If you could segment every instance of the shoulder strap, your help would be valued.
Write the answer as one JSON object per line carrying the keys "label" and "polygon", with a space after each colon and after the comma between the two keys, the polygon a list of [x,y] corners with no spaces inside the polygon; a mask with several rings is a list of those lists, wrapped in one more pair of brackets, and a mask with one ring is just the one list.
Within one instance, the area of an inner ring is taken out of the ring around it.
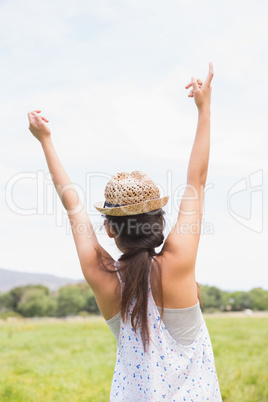
{"label": "shoulder strap", "polygon": [[115,271],[119,280],[119,281],[122,286],[123,282],[119,273],[117,270],[117,266],[118,264],[116,260],[114,263]]}
{"label": "shoulder strap", "polygon": [[153,266],[154,257],[152,257],[149,268],[148,281],[148,288],[150,293],[151,289],[151,284],[150,286],[151,278],[151,274]]}
{"label": "shoulder strap", "polygon": [[154,255],[151,259],[150,269],[150,273],[151,271],[153,266],[153,262],[155,257]]}

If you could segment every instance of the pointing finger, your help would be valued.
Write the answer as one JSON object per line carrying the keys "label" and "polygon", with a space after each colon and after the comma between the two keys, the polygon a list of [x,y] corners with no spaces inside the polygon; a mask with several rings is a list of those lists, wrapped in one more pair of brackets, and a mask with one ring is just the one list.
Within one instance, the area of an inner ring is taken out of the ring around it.
{"label": "pointing finger", "polygon": [[207,85],[211,85],[210,84],[214,75],[214,71],[212,62],[210,62],[209,65],[209,72],[205,82]]}

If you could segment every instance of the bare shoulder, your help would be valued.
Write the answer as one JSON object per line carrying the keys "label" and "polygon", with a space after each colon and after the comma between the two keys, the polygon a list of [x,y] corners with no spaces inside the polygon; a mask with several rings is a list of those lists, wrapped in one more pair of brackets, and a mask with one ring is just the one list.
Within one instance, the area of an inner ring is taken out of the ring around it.
{"label": "bare shoulder", "polygon": [[161,307],[160,294],[158,288],[158,280],[157,282],[158,271],[157,262],[161,267],[162,279],[163,299],[165,308],[184,308],[192,306],[196,304],[198,300],[197,293],[197,287],[194,269],[189,269],[188,262],[183,259],[180,259],[179,255],[175,255],[164,251],[163,254],[155,258],[154,267],[151,280],[152,290],[156,304]]}
{"label": "bare shoulder", "polygon": [[[118,313],[120,310],[120,300],[121,294],[120,283],[116,274],[114,265],[115,261],[106,251],[102,248],[98,259],[95,260],[95,265],[90,267],[87,271],[84,271],[84,275],[86,280],[93,291],[98,306],[105,320],[108,320]],[[103,269],[103,265],[111,272],[108,272]]]}

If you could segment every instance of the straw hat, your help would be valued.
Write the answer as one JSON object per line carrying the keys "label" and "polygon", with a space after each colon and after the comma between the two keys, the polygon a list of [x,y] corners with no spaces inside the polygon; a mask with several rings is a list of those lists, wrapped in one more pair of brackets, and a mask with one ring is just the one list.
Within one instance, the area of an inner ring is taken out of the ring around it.
{"label": "straw hat", "polygon": [[108,182],[104,191],[105,201],[96,203],[94,206],[98,211],[106,215],[121,216],[133,215],[145,213],[156,210],[165,206],[170,196],[160,198],[160,194],[159,190],[153,181],[148,176],[146,173],[139,171],[135,171],[131,173],[124,172],[115,174]]}

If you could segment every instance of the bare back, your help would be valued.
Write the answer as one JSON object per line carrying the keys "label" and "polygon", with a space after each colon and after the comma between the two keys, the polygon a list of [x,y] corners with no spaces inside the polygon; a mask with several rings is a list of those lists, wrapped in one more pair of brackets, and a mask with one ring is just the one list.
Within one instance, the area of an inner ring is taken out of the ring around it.
{"label": "bare back", "polygon": [[[197,295],[197,288],[194,271],[190,271],[190,272],[181,265],[169,255],[155,257],[152,268],[151,275],[151,286],[154,299],[157,306],[162,307],[160,292],[158,288],[158,279],[159,271],[156,264],[161,263],[162,277],[163,307],[173,309],[190,307],[196,304],[198,300]],[[109,286],[111,290],[108,295],[103,292],[95,294],[96,300],[100,310],[105,320],[109,320],[110,319],[120,312],[121,291],[119,281],[116,275],[106,274],[109,281]],[[174,271],[176,272],[175,277],[174,276]]]}

